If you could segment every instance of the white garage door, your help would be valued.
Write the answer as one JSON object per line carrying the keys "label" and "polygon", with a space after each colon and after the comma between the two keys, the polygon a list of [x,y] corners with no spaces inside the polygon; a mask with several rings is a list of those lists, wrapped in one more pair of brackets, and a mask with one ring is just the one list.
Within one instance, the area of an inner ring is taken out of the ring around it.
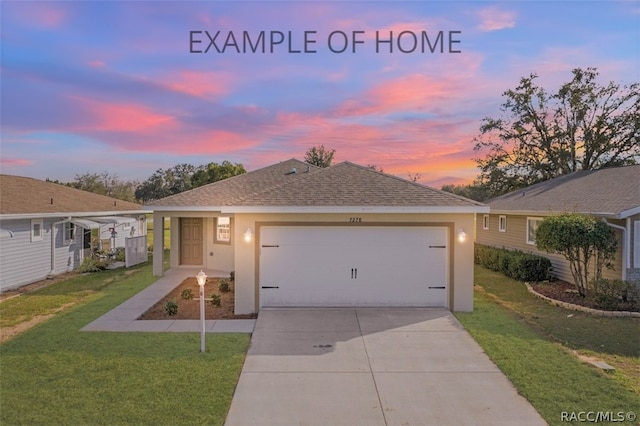
{"label": "white garage door", "polygon": [[305,307],[356,306],[393,306],[448,307],[448,233],[445,227],[317,226],[269,226],[260,228],[260,306],[267,307],[301,306]]}

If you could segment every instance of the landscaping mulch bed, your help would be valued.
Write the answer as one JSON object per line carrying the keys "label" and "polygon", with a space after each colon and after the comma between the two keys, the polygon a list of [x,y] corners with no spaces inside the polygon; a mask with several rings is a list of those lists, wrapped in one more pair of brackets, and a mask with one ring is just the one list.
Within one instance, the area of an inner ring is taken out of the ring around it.
{"label": "landscaping mulch bed", "polygon": [[[543,283],[532,283],[532,287],[536,292],[553,299],[559,301],[594,309],[603,309],[588,298],[584,298],[579,295],[574,285],[564,281],[553,281],[555,282]],[[626,306],[621,304],[617,310],[625,310],[639,312],[640,310],[631,306]]]}
{"label": "landscaping mulch bed", "polygon": [[[137,319],[144,320],[190,319],[200,319],[200,301],[195,299],[199,298],[199,287],[195,277],[188,277],[182,283],[154,305]],[[252,319],[257,318],[257,314],[239,315],[234,315],[234,283],[229,281],[231,289],[229,292],[220,292],[218,288],[221,278],[207,278],[204,292],[205,298],[210,298],[213,293],[220,295],[221,301],[221,307],[213,306],[209,301],[205,301],[205,318],[209,320],[218,319]],[[166,302],[172,300],[179,304],[178,311],[175,315],[171,316],[165,311],[164,306]],[[190,300],[184,300],[181,295],[184,289],[191,289],[194,298]]]}

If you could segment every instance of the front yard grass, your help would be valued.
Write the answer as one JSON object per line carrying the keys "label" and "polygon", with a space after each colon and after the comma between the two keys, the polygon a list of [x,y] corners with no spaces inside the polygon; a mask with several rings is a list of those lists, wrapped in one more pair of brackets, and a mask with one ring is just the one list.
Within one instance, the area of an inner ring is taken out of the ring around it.
{"label": "front yard grass", "polygon": [[[605,411],[640,414],[640,318],[614,318],[598,317],[553,306],[528,293],[524,284],[510,279],[476,265],[476,282],[482,291],[476,291],[474,313],[456,313],[465,327],[504,373],[508,376],[522,395],[529,400],[549,424],[566,424],[561,417],[563,412]],[[572,350],[602,359],[616,367],[616,371],[612,373],[603,372],[578,360],[571,352]]]}
{"label": "front yard grass", "polygon": [[[95,283],[71,280],[50,286],[42,298],[80,292],[82,300],[69,309],[0,345],[0,425],[43,425],[60,424],[89,425],[223,424],[244,360],[249,341],[248,334],[207,334],[207,353],[199,353],[200,342],[198,333],[134,333],[80,332],[80,328],[124,301],[155,281],[149,264],[139,268],[135,273],[109,280],[110,272],[97,273]],[[83,299],[82,291],[90,291],[91,295]],[[108,278],[100,286],[98,277]]]}

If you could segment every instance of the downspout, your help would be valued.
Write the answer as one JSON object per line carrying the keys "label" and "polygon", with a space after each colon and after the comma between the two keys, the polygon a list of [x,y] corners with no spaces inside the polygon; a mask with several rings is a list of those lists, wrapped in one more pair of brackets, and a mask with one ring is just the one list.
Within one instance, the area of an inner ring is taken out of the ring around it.
{"label": "downspout", "polygon": [[56,226],[71,221],[71,217],[67,217],[69,218],[53,223],[51,227],[51,269],[49,275],[54,275],[55,263],[55,232]]}
{"label": "downspout", "polygon": [[630,235],[629,228],[630,230],[630,220],[631,219],[627,218],[627,227],[622,226],[614,224],[608,222],[606,218],[602,218],[602,221],[609,226],[613,228],[618,229],[622,231],[623,248],[622,269],[622,280],[626,282],[627,274],[627,268],[630,263],[630,252],[629,247],[630,243],[629,239]]}

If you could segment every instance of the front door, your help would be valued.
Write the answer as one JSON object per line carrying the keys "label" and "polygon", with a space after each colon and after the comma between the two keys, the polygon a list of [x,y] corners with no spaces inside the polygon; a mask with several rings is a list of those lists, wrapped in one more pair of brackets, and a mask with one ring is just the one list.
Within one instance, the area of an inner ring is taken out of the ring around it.
{"label": "front door", "polygon": [[203,218],[180,218],[180,265],[203,265]]}

